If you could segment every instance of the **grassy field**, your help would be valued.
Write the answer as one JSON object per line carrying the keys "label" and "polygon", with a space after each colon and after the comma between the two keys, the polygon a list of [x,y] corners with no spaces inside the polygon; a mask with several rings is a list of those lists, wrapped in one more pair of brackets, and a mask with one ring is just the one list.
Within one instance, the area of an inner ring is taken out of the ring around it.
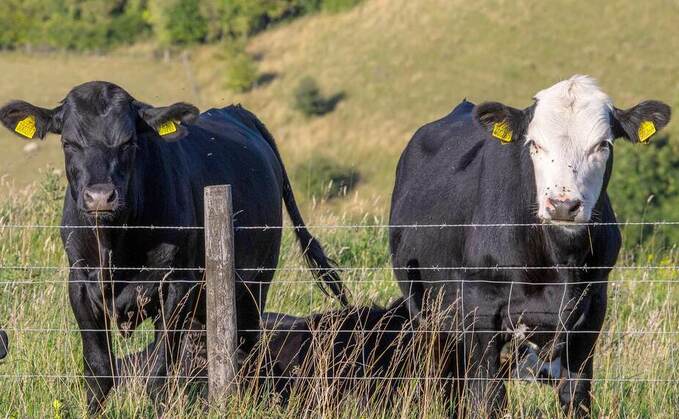
{"label": "grassy field", "polygon": [[[193,102],[203,109],[239,101],[256,112],[271,129],[292,172],[307,173],[307,178],[295,177],[294,189],[303,190],[315,161],[329,159],[360,173],[360,183],[345,198],[323,201],[301,196],[309,224],[385,223],[397,157],[416,128],[449,112],[464,96],[473,101],[498,100],[519,107],[527,106],[535,92],[575,73],[594,75],[620,108],[630,106],[648,97],[679,106],[679,38],[676,27],[679,3],[671,1],[629,2],[528,1],[504,2],[370,0],[346,13],[310,16],[267,31],[252,39],[247,49],[259,59],[259,69],[272,80],[245,94],[232,94],[223,87],[224,62],[218,61],[219,46],[192,48],[187,66],[177,57],[166,63],[154,57],[152,45],[141,45],[100,56],[0,53],[0,102],[20,97],[40,106],[53,106],[73,85],[97,78],[117,82],[139,99],[159,105],[181,100]],[[676,351],[679,340],[679,287],[675,284],[677,269],[616,271],[612,277],[608,315],[597,353],[594,412],[597,417],[676,417],[679,413],[679,376]],[[81,379],[57,377],[81,375],[81,348],[78,333],[57,331],[77,328],[66,297],[66,271],[4,270],[0,270],[0,325],[9,332],[13,351],[0,366],[0,412],[15,417],[43,417],[55,415],[54,400],[75,417],[84,416],[84,391]],[[49,137],[31,154],[22,150],[27,143],[1,130],[0,176],[0,224],[58,224],[63,191],[62,156],[57,137]],[[385,268],[381,270],[345,272],[356,303],[385,302],[399,294],[389,267],[386,231],[379,229],[318,229],[314,230],[341,266]],[[300,399],[286,410],[268,401],[258,405],[245,390],[227,405],[227,416],[254,417],[336,416],[345,417],[441,417],[441,407],[434,403],[415,403],[405,396],[393,407],[378,406],[366,408],[350,398],[338,406]],[[0,228],[0,266],[67,266],[56,229],[22,230]],[[270,295],[270,309],[297,315],[328,308],[328,302],[306,281],[311,277],[280,273]],[[326,95],[345,94],[334,113],[309,120],[291,108],[292,91],[302,76],[316,77]],[[559,405],[552,390],[542,386],[515,383],[510,386],[510,409],[514,417],[557,417]],[[679,265],[676,248],[656,248],[652,239],[640,248],[624,248],[619,265]],[[135,386],[118,390],[107,406],[107,415],[120,418],[149,414],[151,405]],[[167,416],[200,415],[200,406],[189,404],[186,396],[179,392]],[[137,332],[132,340],[116,342],[120,354],[140,347],[149,337],[148,329]],[[301,262],[289,236],[285,237],[282,266],[298,266]],[[679,123],[666,128],[671,137],[679,139]],[[620,152],[644,152],[624,146]],[[211,411],[213,417],[224,417],[224,411]],[[615,381],[621,378],[656,381]],[[291,286],[282,282],[301,280]]]}

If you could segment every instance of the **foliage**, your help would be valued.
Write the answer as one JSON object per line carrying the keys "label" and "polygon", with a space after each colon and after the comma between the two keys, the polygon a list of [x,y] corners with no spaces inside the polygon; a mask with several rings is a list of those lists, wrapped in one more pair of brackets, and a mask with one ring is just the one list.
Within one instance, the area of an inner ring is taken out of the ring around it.
{"label": "foliage", "polygon": [[102,50],[121,44],[132,43],[146,36],[152,27],[152,35],[159,44],[165,46],[217,41],[227,37],[238,38],[245,37],[262,30],[274,23],[321,10],[337,11],[349,8],[361,0],[128,0],[3,0],[0,12],[0,48],[15,48],[28,45],[44,46],[74,50]]}
{"label": "foliage", "polygon": [[362,0],[321,0],[321,9],[331,12],[339,12],[347,10],[357,5]]}
{"label": "foliage", "polygon": [[315,157],[307,163],[309,164],[302,164],[296,168],[294,175],[296,181],[296,185],[307,198],[312,198],[324,200],[340,197],[345,195],[355,187],[360,179],[360,175],[358,171],[353,168],[344,166],[329,158],[325,157]]}
{"label": "foliage", "polygon": [[[9,417],[87,417],[87,405],[84,392],[81,337],[68,300],[67,268],[54,271],[42,269],[1,269],[0,324],[10,335],[10,352],[0,365],[0,407]],[[679,288],[669,285],[675,272],[669,269],[648,271],[637,277],[615,269],[610,276],[615,286],[609,287],[608,313],[597,348],[595,368],[593,417],[665,417],[676,409],[679,394],[674,384],[679,378],[679,371],[675,366],[676,336],[671,333],[679,320]],[[318,374],[311,391],[295,393],[289,404],[283,405],[265,388],[256,389],[242,380],[226,405],[205,407],[201,400],[192,402],[183,383],[172,381],[168,389],[169,401],[163,415],[170,417],[351,417],[374,418],[391,417],[396,410],[404,417],[444,417],[444,408],[434,386],[415,380],[392,398],[366,399],[361,392],[335,401],[327,396],[337,389],[328,377]],[[57,228],[7,228],[11,225],[58,225],[65,184],[63,177],[51,174],[31,188],[0,198],[0,256],[3,266],[67,266]],[[355,304],[385,304],[400,294],[389,265],[388,230],[375,225],[356,229],[312,228],[331,256],[343,267],[366,267],[366,270],[348,269],[341,273]],[[310,274],[291,269],[278,272],[269,292],[267,311],[303,315],[332,309],[332,301],[324,297],[313,283]],[[554,387],[512,380],[507,391],[508,417],[561,417]],[[157,414],[145,390],[146,380],[140,377],[132,379],[112,393],[104,407],[102,417],[149,417]],[[626,249],[621,256],[620,265],[639,265],[651,252],[659,265],[670,267],[679,263],[677,252],[664,250],[660,252],[640,247],[635,254]],[[115,331],[111,337],[119,355],[137,351],[153,337],[153,330],[144,324],[125,340]],[[296,267],[302,262],[292,229],[285,229],[281,252],[281,266]],[[309,224],[351,224],[351,220],[327,220],[320,217]],[[320,340],[314,350],[320,360],[327,359],[326,345]],[[356,224],[386,224],[383,219],[362,220]],[[647,282],[634,282],[635,277]],[[418,371],[413,376],[425,375]]]}
{"label": "foliage", "polygon": [[327,98],[322,95],[317,83],[312,77],[307,76],[301,79],[298,84],[293,93],[293,107],[301,112],[306,116],[318,116],[323,115],[332,111],[340,100],[344,99],[344,94],[340,93]]}
{"label": "foliage", "polygon": [[[631,144],[618,139],[615,148],[615,162],[609,192],[619,221],[641,221],[679,220],[679,180],[676,175],[679,171],[679,143],[670,141],[668,136],[661,136],[651,140],[649,144]],[[640,242],[649,237],[653,228],[648,226],[644,228],[627,228],[625,240],[629,242]],[[675,243],[679,242],[679,230],[675,228],[667,228],[662,231],[669,241]]]}
{"label": "foliage", "polygon": [[7,6],[0,13],[0,24],[3,28],[3,32],[0,36],[0,48],[14,48],[21,45],[43,45],[51,47],[78,50],[96,50],[123,43],[129,43],[137,40],[147,32],[148,27],[143,17],[145,2],[141,0],[120,0],[116,1],[100,0],[28,0],[24,1],[7,0]]}
{"label": "foliage", "polygon": [[225,78],[225,87],[235,92],[244,92],[250,90],[258,79],[257,66],[253,59],[248,55],[241,42],[234,41],[226,42],[225,51],[223,57],[226,63]]}
{"label": "foliage", "polygon": [[201,13],[199,0],[150,0],[149,4],[150,20],[152,24],[154,34],[158,42],[162,45],[183,45],[195,43],[203,41],[207,35],[207,24],[206,20]]}

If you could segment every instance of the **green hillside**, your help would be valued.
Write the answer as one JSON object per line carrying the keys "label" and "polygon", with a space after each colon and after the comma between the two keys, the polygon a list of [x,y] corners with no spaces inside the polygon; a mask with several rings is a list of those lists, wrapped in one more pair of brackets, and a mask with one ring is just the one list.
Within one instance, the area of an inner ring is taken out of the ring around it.
{"label": "green hillside", "polygon": [[[250,41],[248,51],[259,60],[259,72],[273,79],[245,94],[235,94],[224,88],[223,75],[228,64],[219,59],[220,46],[202,46],[190,50],[190,66],[183,65],[178,56],[167,62],[155,57],[150,44],[116,51],[106,56],[52,54],[27,56],[16,53],[0,53],[0,63],[4,76],[0,82],[0,101],[21,97],[43,106],[53,105],[75,84],[96,78],[120,83],[138,98],[158,104],[179,100],[193,101],[203,109],[240,101],[253,110],[268,124],[281,145],[288,166],[308,165],[319,157],[327,157],[360,171],[361,181],[351,198],[331,203],[331,209],[357,216],[366,212],[384,214],[398,156],[416,128],[445,114],[465,96],[473,101],[498,100],[519,107],[527,106],[535,92],[575,73],[587,73],[597,78],[619,107],[628,107],[646,98],[657,98],[675,106],[679,104],[679,63],[672,51],[679,50],[676,22],[679,6],[676,2],[605,2],[541,1],[497,2],[370,0],[345,13],[311,15],[262,33]],[[62,167],[58,141],[49,137],[34,154],[23,153],[24,142],[3,131],[0,139],[6,150],[0,158],[0,172],[21,185],[34,180],[38,170],[47,164]],[[293,90],[300,78],[309,75],[317,79],[325,94],[343,93],[345,97],[333,113],[308,120],[291,107]],[[621,146],[618,153],[650,153],[649,148]],[[665,131],[673,138],[678,138],[679,128],[675,121]]]}
{"label": "green hillside", "polygon": [[[356,304],[385,303],[399,294],[390,266],[386,228],[321,228],[317,224],[385,223],[397,159],[416,128],[446,114],[465,97],[474,102],[497,100],[519,108],[530,104],[533,93],[575,73],[592,74],[622,109],[653,97],[679,108],[679,2],[667,0],[636,2],[537,1],[366,0],[342,13],[321,12],[278,23],[247,40],[247,52],[256,62],[260,80],[252,91],[236,94],[225,87],[225,73],[231,68],[222,44],[195,45],[165,60],[160,46],[148,41],[97,55],[58,52],[44,53],[0,52],[0,102],[21,98],[43,107],[55,106],[73,85],[98,78],[118,83],[139,99],[159,106],[178,101],[191,101],[203,110],[239,101],[259,115],[276,137],[308,222],[332,258],[347,269],[341,273]],[[654,265],[657,269],[617,269],[611,274],[607,317],[597,350],[593,396],[593,417],[665,418],[679,416],[679,371],[676,367],[679,323],[678,226],[667,226],[664,244],[650,239],[624,248],[618,264],[627,266]],[[0,412],[15,417],[85,417],[81,340],[67,298],[67,269],[58,269],[0,269],[0,325],[11,337],[10,355],[0,363]],[[0,129],[0,266],[67,267],[57,229],[9,228],[13,225],[53,225],[59,222],[64,181],[59,139],[52,135],[30,152],[25,149],[30,143]],[[246,386],[224,407],[205,411],[199,403],[193,403],[180,383],[170,389],[171,402],[164,417],[329,417],[402,418],[444,417],[438,393],[423,380],[407,381],[393,403],[367,406],[355,397],[332,403],[333,386],[322,382],[303,394],[297,394],[286,408],[267,399],[257,404]],[[679,220],[679,124],[676,116],[662,135],[649,146],[616,145],[616,168],[611,185],[615,210],[634,220]],[[304,315],[333,305],[311,284],[311,276],[291,269],[278,272],[269,294],[268,310]],[[511,417],[560,417],[555,392],[546,386],[512,382],[508,391]],[[154,416],[141,379],[113,392],[104,414],[116,418]],[[334,110],[322,116],[305,117],[292,104],[300,80],[313,76],[325,97],[339,98]],[[113,338],[118,355],[137,350],[153,336],[148,322],[129,339]],[[285,232],[280,266],[299,267],[302,261],[290,231]],[[337,197],[339,188],[326,185],[331,180],[357,184],[343,197]],[[322,0],[322,4],[354,4],[352,0]],[[634,240],[638,231],[623,231]]]}

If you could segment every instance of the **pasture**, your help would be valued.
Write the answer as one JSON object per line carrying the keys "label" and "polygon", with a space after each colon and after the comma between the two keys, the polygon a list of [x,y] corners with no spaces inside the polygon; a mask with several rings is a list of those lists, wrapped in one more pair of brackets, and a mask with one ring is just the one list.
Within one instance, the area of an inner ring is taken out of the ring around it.
{"label": "pasture", "polygon": [[[225,89],[220,75],[227,64],[216,60],[217,46],[191,48],[189,66],[177,58],[166,62],[154,56],[153,45],[135,45],[103,56],[54,53],[28,55],[18,52],[0,52],[0,102],[20,97],[41,106],[53,106],[76,83],[98,79],[115,81],[141,100],[163,105],[182,100],[195,103],[201,110],[240,101],[262,118],[276,138],[294,183],[305,219],[330,255],[345,270],[342,274],[355,304],[386,304],[399,294],[390,266],[386,217],[397,159],[406,142],[420,125],[444,115],[465,96],[473,101],[496,100],[519,107],[527,106],[534,92],[574,73],[592,74],[622,108],[651,97],[664,100],[675,109],[679,106],[679,62],[671,51],[679,50],[676,22],[679,8],[675,2],[554,2],[520,1],[513,5],[503,2],[371,0],[345,13],[312,15],[266,31],[250,40],[248,51],[258,58],[259,71],[271,79],[247,93],[234,94]],[[59,224],[64,187],[63,158],[58,139],[51,135],[31,153],[23,151],[26,142],[1,131],[0,176],[0,324],[11,337],[10,355],[0,363],[0,411],[10,417],[83,417],[86,413],[80,339],[67,297],[67,263],[55,224]],[[679,337],[679,249],[665,238],[679,229],[676,224],[658,227],[639,245],[628,239],[617,265],[641,268],[614,270],[610,277],[608,314],[597,349],[593,403],[594,417],[669,418],[679,415],[679,373],[677,369]],[[414,397],[416,382],[406,383],[394,405],[375,399],[367,406],[351,396],[337,404],[330,401],[331,386],[323,381],[308,394],[296,394],[286,408],[269,399],[257,401],[246,386],[223,406],[209,411],[210,417],[443,417],[444,413],[435,389]],[[310,273],[281,269],[274,281],[267,310],[303,315],[335,307],[314,287]],[[510,384],[509,404],[512,417],[558,417],[561,413],[554,391],[543,385],[515,382]],[[322,117],[305,118],[289,106],[294,86],[305,75],[316,77],[326,95],[344,94],[335,111]],[[361,174],[358,184],[343,197],[324,200],[314,192],[314,162],[324,159]],[[137,381],[115,391],[103,412],[110,417],[146,416],[154,411]],[[167,417],[203,416],[202,403],[190,400],[197,390],[176,382]],[[626,195],[613,189],[612,203],[645,209],[628,215],[631,221],[679,221],[676,216],[651,211],[645,198],[630,204]],[[118,355],[140,349],[152,338],[152,327],[146,323],[129,339],[115,338]],[[293,268],[303,265],[291,232],[286,230],[280,268]],[[612,186],[643,174],[639,166],[627,165],[628,172],[613,171]],[[679,125],[674,120],[663,133],[671,142],[666,151],[679,151]],[[641,162],[652,150],[622,143],[616,153],[637,153]],[[674,173],[663,187],[677,194],[676,166]],[[640,230],[622,227],[624,236],[637,238]],[[651,193],[657,185],[638,183]],[[48,226],[16,229],[9,226]]]}

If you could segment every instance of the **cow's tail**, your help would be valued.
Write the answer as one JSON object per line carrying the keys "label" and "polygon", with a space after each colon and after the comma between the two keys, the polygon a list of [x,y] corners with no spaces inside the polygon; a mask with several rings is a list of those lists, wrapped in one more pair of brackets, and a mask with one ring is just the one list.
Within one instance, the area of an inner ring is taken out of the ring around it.
{"label": "cow's tail", "polygon": [[328,288],[344,307],[348,305],[347,293],[342,284],[337,268],[332,260],[327,257],[320,243],[308,230],[297,205],[287,173],[274,139],[263,123],[253,114],[244,108],[239,106],[239,110],[245,113],[248,118],[262,135],[274,152],[280,164],[283,178],[283,199],[292,223],[306,263],[310,267],[314,277],[319,280],[318,285],[324,294],[329,295]]}

